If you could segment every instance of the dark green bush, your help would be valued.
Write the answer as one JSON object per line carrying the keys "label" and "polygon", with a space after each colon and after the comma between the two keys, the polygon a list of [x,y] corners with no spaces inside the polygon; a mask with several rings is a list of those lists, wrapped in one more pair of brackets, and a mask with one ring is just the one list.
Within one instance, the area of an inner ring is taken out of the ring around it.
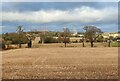
{"label": "dark green bush", "polygon": [[28,42],[28,40],[26,36],[24,35],[26,34],[22,34],[20,35],[16,33],[10,33],[8,34],[3,34],[3,39],[6,41],[11,41],[12,44],[20,44],[18,43],[24,44]]}
{"label": "dark green bush", "polygon": [[45,43],[58,43],[58,40],[52,37],[45,37],[44,42]]}
{"label": "dark green bush", "polygon": [[0,49],[5,49],[5,43],[4,42],[0,42]]}

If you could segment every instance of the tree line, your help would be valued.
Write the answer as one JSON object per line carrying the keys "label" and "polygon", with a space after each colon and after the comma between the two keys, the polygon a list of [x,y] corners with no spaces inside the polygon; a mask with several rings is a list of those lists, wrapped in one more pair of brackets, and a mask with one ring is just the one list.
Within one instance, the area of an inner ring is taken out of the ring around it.
{"label": "tree line", "polygon": [[[0,43],[1,48],[3,48],[4,50],[6,44],[8,48],[10,44],[18,44],[19,46],[19,48],[21,48],[21,44],[27,44],[27,47],[30,48],[32,47],[32,40],[34,40],[36,36],[32,34],[37,32],[32,32],[30,33],[24,32],[23,26],[18,26],[16,31],[18,32],[16,33],[7,33],[2,35],[2,40],[3,38],[1,45]],[[58,32],[56,33],[52,32],[42,31],[41,33],[37,33],[37,36],[41,37],[40,38],[39,44],[40,43],[64,43],[64,46],[67,47],[67,43],[71,42],[70,41],[71,33],[69,29],[67,28],[63,28],[63,32]],[[84,27],[83,28],[85,32],[82,34],[84,34],[81,40],[83,48],[84,47],[86,46],[84,44],[86,39],[88,42],[89,40],[91,47],[94,47],[94,42],[99,39],[99,40],[103,38],[101,35],[103,32],[101,31],[102,30],[94,26],[86,26]],[[110,43],[111,43],[110,39],[108,39],[108,45],[110,48]],[[58,37],[57,39],[52,37],[54,37],[54,36]]]}

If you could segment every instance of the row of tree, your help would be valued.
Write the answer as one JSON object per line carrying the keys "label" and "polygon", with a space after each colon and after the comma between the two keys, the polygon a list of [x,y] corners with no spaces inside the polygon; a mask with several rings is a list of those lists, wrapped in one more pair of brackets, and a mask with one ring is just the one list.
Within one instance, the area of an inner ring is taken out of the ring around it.
{"label": "row of tree", "polygon": [[[104,38],[100,35],[103,33],[99,28],[98,28],[94,26],[86,26],[83,28],[85,31],[84,36],[83,37],[81,41],[82,41],[83,48],[85,45],[84,44],[85,40],[87,40],[91,43],[91,47],[95,46],[93,45],[94,41],[98,40],[101,41],[99,40]],[[69,37],[71,36],[71,33],[68,28],[63,28],[63,32],[58,33],[57,36],[58,37],[57,42],[60,42],[58,43],[63,42],[65,45],[66,48],[66,44],[69,43],[69,39],[70,41]],[[42,43],[48,43],[51,41],[49,40],[55,40],[56,43],[56,40],[54,38],[50,37],[44,32],[40,35],[40,39]],[[47,38],[47,42],[46,41]],[[46,37],[47,36],[49,37]],[[109,45],[110,47],[110,44]]]}
{"label": "row of tree", "polygon": [[[23,28],[22,26],[18,26],[17,29],[17,33],[13,33],[7,34],[9,33],[3,34],[2,38],[3,36],[4,42],[3,40],[2,45],[4,44],[3,43],[9,46],[9,44],[19,44],[19,48],[21,48],[21,44],[25,44],[27,43],[29,48],[33,47],[32,46],[32,40],[35,39],[35,36],[33,36],[33,33],[36,33],[34,32],[30,34],[26,34],[28,33],[23,32]],[[70,38],[69,38],[71,35],[71,33],[69,29],[67,28],[63,28],[63,32],[60,32],[56,34],[54,34],[50,32],[43,31],[43,32],[39,34],[40,38],[39,44],[40,43],[54,43],[52,42],[56,43],[60,43],[61,42],[65,44],[65,48],[66,46],[66,44],[70,42]],[[83,29],[85,30],[84,35],[81,41],[82,41],[83,48],[85,46],[84,44],[85,40],[88,40],[90,43],[92,48],[94,46],[94,42],[97,38],[98,40],[98,36],[100,39],[100,37],[103,32],[98,28],[94,26],[85,26]],[[57,36],[58,37],[57,39],[53,38],[53,36]],[[110,43],[109,41],[109,45],[110,47]],[[3,47],[5,46],[3,46],[1,46]]]}
{"label": "row of tree", "polygon": [[[35,38],[31,35],[28,36],[28,35],[25,34],[27,33],[23,32],[23,27],[22,26],[18,26],[16,31],[18,32],[16,33],[8,33],[2,34],[2,41],[0,43],[1,46],[0,46],[3,50],[4,49],[8,48],[6,49],[10,48],[10,44],[15,44],[19,45],[19,48],[21,48],[21,44],[28,44],[28,48],[31,48],[32,46],[32,39]],[[6,48],[6,46],[7,46],[7,47]]]}

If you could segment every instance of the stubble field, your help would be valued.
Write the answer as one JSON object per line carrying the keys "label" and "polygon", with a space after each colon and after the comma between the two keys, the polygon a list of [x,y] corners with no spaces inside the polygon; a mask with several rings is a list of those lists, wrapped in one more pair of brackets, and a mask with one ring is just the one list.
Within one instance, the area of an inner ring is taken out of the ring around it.
{"label": "stubble field", "polygon": [[103,47],[95,48],[97,47],[92,48],[88,47],[82,48],[71,48],[73,47],[67,48],[58,48],[52,47],[50,48],[30,48],[32,49],[26,48],[19,49],[4,51],[2,53],[2,69],[3,73],[2,74],[3,79],[117,79],[118,77],[118,48],[114,47],[109,48],[107,47]]}

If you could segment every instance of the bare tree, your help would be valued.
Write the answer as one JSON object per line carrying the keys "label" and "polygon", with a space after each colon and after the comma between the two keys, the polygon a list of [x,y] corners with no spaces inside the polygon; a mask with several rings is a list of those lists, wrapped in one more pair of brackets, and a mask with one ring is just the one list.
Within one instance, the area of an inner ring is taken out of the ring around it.
{"label": "bare tree", "polygon": [[43,27],[41,28],[40,39],[41,43],[44,44],[44,42],[46,35],[48,31],[47,32],[47,27]]}
{"label": "bare tree", "polygon": [[19,35],[19,48],[21,48],[21,37],[23,33],[23,27],[22,26],[18,26],[17,29],[17,31]]}
{"label": "bare tree", "polygon": [[68,41],[70,34],[70,32],[68,28],[63,28],[63,33],[64,35],[63,34],[64,38],[63,36],[64,39],[65,48]]}
{"label": "bare tree", "polygon": [[46,34],[46,31],[42,31],[42,33],[40,33],[40,40],[43,45],[44,43],[45,38]]}
{"label": "bare tree", "polygon": [[86,26],[83,28],[85,31],[85,37],[87,40],[88,38],[91,44],[91,47],[95,46],[93,44],[93,43],[96,39],[102,32],[100,29],[94,26]]}

